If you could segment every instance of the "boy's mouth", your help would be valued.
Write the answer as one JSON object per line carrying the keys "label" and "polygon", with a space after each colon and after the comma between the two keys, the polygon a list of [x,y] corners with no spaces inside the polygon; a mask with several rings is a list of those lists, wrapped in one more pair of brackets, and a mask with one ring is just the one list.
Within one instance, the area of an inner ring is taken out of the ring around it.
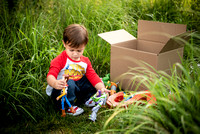
{"label": "boy's mouth", "polygon": [[78,60],[80,58],[78,57],[73,57],[74,60]]}

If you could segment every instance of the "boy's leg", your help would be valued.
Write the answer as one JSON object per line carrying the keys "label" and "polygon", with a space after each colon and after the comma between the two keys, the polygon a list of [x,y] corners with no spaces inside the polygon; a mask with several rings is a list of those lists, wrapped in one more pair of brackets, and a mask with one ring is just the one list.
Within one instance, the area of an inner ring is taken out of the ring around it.
{"label": "boy's leg", "polygon": [[79,91],[79,89],[76,85],[75,81],[73,80],[68,80],[67,85],[68,83],[68,87],[67,96],[68,100],[72,106],[74,106],[74,102],[76,98],[76,93],[78,89]]}
{"label": "boy's leg", "polygon": [[77,102],[75,103],[79,104],[83,104],[92,96],[96,93],[96,90],[89,81],[86,77],[87,76],[83,76],[79,81],[76,81],[76,85],[78,86],[80,90],[77,94]]}
{"label": "boy's leg", "polygon": [[77,91],[78,93],[80,89],[79,88],[76,84],[75,81],[71,80],[70,80],[67,82],[68,86],[67,96],[68,100],[73,107],[73,108],[75,112],[74,114],[69,108],[67,111],[68,114],[75,116],[80,114],[84,112],[85,111],[81,108],[74,105],[76,104],[74,102],[77,97]]}

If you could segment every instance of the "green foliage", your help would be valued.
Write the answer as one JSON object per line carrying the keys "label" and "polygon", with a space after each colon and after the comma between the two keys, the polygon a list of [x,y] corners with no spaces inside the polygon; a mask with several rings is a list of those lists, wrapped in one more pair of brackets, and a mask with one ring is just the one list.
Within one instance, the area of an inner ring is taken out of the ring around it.
{"label": "green foliage", "polygon": [[[153,132],[164,132],[177,133],[181,132],[188,133],[198,132],[199,128],[196,124],[199,123],[198,113],[199,109],[199,100],[198,102],[200,84],[199,71],[199,43],[200,37],[198,31],[193,35],[189,43],[186,44],[184,53],[183,66],[180,66],[183,72],[183,76],[179,77],[174,74],[174,76],[164,76],[160,78],[155,77],[156,86],[152,83],[150,87],[154,86],[156,92],[152,90],[158,98],[158,102],[156,109],[152,108],[139,107],[133,106],[132,109],[115,111],[111,117],[113,110],[107,111],[103,111],[98,114],[100,120],[97,124],[86,121],[87,114],[80,117],[68,117],[70,121],[67,119],[59,119],[59,113],[54,112],[51,100],[46,96],[45,89],[47,85],[46,80],[46,76],[49,66],[51,60],[64,50],[62,43],[62,33],[65,27],[70,24],[75,23],[83,24],[89,30],[89,42],[84,53],[85,56],[89,57],[96,72],[102,77],[110,72],[110,45],[98,37],[96,34],[113,30],[124,29],[137,37],[137,23],[138,19],[187,24],[189,30],[199,31],[200,17],[200,4],[198,0],[176,0],[172,1],[162,0],[112,0],[110,1],[104,0],[12,0],[10,1],[0,1],[0,38],[0,82],[1,86],[0,91],[0,101],[1,127],[0,131],[7,127],[13,132],[26,130],[27,132],[46,131],[54,132],[58,129],[72,133],[93,133],[97,131],[101,131],[101,127],[104,125],[104,132],[112,133],[112,131],[120,133],[125,132],[132,132],[141,133],[149,131]],[[167,94],[166,88],[175,94],[176,103],[163,95],[163,92]],[[75,130],[76,126],[75,123],[79,123],[80,128]]]}
{"label": "green foliage", "polygon": [[199,6],[200,3],[195,0],[147,0],[135,0],[133,1],[127,1],[126,6],[127,11],[131,17],[132,15],[133,17],[133,18],[136,22],[138,19],[151,20],[165,22],[176,23],[183,24],[187,24],[188,30],[195,30],[199,31],[199,24],[200,20],[199,19],[200,15],[200,11]]}

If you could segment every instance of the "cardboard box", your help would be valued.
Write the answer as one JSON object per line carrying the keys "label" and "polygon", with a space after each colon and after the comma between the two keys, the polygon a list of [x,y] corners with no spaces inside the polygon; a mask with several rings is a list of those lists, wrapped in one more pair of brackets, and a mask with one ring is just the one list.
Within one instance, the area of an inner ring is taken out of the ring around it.
{"label": "cardboard box", "polygon": [[[122,29],[122,30],[113,31],[99,34],[97,34],[111,45],[110,73],[111,81],[120,82],[122,86],[122,89],[127,90],[135,90],[135,85],[131,85],[133,82],[133,76],[128,74],[125,75],[129,70],[137,67],[142,68],[144,64],[142,63],[144,62],[148,64],[157,70],[161,70],[165,71],[170,75],[170,69],[174,63],[181,63],[181,57],[183,57],[184,44],[178,37],[182,38],[186,30],[186,25],[181,24],[177,24],[165,23],[152,21],[138,20],[138,29],[137,38],[136,38],[126,31]],[[146,90],[145,85],[141,85],[139,90]],[[136,83],[140,83],[142,81],[136,80]],[[151,67],[150,69],[152,72],[153,70]]]}

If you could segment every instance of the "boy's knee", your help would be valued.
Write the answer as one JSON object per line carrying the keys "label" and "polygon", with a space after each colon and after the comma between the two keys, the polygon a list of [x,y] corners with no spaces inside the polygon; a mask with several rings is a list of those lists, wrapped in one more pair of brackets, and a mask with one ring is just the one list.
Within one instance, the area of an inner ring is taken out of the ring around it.
{"label": "boy's knee", "polygon": [[68,83],[68,88],[70,88],[70,90],[76,89],[75,88],[75,81],[73,80],[68,80],[67,85]]}

